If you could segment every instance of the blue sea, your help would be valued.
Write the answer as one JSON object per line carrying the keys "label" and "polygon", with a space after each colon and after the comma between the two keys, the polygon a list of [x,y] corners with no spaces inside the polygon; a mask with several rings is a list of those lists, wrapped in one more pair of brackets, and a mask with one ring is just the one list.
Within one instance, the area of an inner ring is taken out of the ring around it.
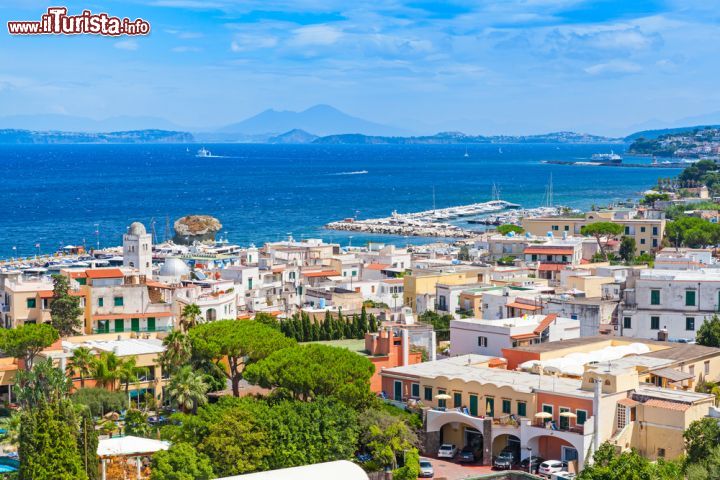
{"label": "blue sea", "polygon": [[[466,145],[420,145],[407,146],[206,144],[214,158],[196,158],[197,145],[0,145],[0,204],[4,213],[0,238],[0,258],[33,255],[38,249],[47,254],[66,244],[96,245],[98,238],[101,246],[119,245],[127,224],[140,220],[150,229],[153,221],[158,240],[163,241],[166,223],[187,214],[206,214],[218,217],[224,226],[222,235],[238,244],[260,244],[293,235],[296,239],[315,237],[356,245],[375,239],[403,243],[405,238],[353,235],[321,229],[327,222],[353,216],[364,218],[429,209],[433,207],[433,188],[437,208],[490,200],[493,182],[499,187],[503,199],[529,207],[543,205],[547,183],[552,174],[555,204],[583,208],[633,198],[656,183],[657,178],[676,175],[678,170],[554,165],[541,161],[588,159],[593,153],[623,150],[617,145],[468,145],[465,158]],[[626,157],[625,162],[648,162]],[[429,241],[425,239],[409,239],[413,242]]]}

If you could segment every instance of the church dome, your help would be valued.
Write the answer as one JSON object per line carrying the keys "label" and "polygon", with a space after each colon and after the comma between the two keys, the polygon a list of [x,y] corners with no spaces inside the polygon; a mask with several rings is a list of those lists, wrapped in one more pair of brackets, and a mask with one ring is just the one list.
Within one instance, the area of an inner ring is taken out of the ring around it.
{"label": "church dome", "polygon": [[138,222],[133,222],[130,226],[128,232],[129,234],[134,235],[145,235],[146,231],[145,227],[142,223]]}
{"label": "church dome", "polygon": [[164,277],[173,277],[177,278],[188,275],[190,272],[190,270],[186,263],[180,259],[176,258],[167,258],[164,263],[161,267],[159,271],[159,276]]}

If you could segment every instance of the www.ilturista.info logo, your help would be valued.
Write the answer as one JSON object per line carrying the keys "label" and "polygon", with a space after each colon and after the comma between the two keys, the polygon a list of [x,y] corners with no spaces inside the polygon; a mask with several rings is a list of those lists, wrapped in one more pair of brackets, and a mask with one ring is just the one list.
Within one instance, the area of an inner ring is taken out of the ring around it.
{"label": "www.ilturista.info logo", "polygon": [[67,7],[51,7],[47,9],[47,13],[42,15],[40,21],[7,21],[8,32],[13,35],[41,35],[48,34],[59,35],[63,34],[67,35],[88,34],[112,36],[133,35],[149,35],[150,29],[150,23],[140,18],[133,20],[110,16],[105,13],[93,14],[90,10],[85,10],[79,15],[67,15]]}

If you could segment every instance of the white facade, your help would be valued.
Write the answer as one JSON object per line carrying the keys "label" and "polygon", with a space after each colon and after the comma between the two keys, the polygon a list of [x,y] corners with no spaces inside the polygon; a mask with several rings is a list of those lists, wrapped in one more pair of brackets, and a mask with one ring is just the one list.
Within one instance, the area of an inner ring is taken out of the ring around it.
{"label": "white facade", "polygon": [[697,331],[705,320],[710,318],[720,310],[720,272],[713,270],[648,270],[641,271],[633,289],[626,289],[620,320],[621,335],[630,337],[656,339],[661,331],[667,331],[668,340],[693,341]]}
{"label": "white facade", "polygon": [[473,318],[454,320],[450,321],[450,347],[452,356],[471,354],[476,354],[497,357],[503,357],[502,349],[516,346],[519,337],[531,343],[540,343],[578,338],[580,334],[580,324],[577,320],[561,317],[541,315],[531,315],[529,316],[495,320],[486,320]]}
{"label": "white facade", "polygon": [[142,274],[150,278],[152,274],[152,236],[146,232],[144,225],[139,222],[135,222],[130,225],[127,233],[123,235],[123,266],[137,269]]}

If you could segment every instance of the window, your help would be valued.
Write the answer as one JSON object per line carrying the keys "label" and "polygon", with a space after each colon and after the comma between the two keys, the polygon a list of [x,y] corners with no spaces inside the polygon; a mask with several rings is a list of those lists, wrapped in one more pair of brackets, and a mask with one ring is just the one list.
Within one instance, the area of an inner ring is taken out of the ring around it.
{"label": "window", "polygon": [[577,414],[576,423],[578,425],[582,425],[586,422],[587,418],[587,411],[578,409],[575,413]]}
{"label": "window", "polygon": [[686,317],[686,330],[690,331],[694,331],[695,329],[695,321],[694,317]]}
{"label": "window", "polygon": [[156,331],[156,319],[153,317],[148,317],[147,320],[147,330],[148,332],[152,332]]}
{"label": "window", "polygon": [[[561,415],[559,417],[559,428],[562,430],[568,430],[570,425],[569,417]],[[569,408],[565,407],[560,407],[559,409],[559,413],[561,414],[565,412],[569,412],[570,410]]]}
{"label": "window", "polygon": [[626,426],[627,418],[626,414],[627,414],[626,410],[627,410],[625,406],[619,405],[617,407],[617,429],[622,429]]}
{"label": "window", "polygon": [[462,405],[462,394],[459,392],[453,392],[453,406],[456,408],[460,408]]}
{"label": "window", "polygon": [[705,361],[704,364],[704,373],[705,375],[709,375],[710,373],[710,363],[709,361]]}
{"label": "window", "polygon": [[660,305],[660,290],[651,290],[650,293],[650,301],[651,305]]}
{"label": "window", "polygon": [[645,238],[641,238],[640,243],[641,244],[643,245],[646,244],[646,240]]}
{"label": "window", "polygon": [[527,413],[527,406],[526,402],[518,401],[517,404],[517,415],[521,417],[525,417]]}
{"label": "window", "polygon": [[685,305],[688,306],[695,306],[696,304],[696,290],[686,290],[685,295]]}
{"label": "window", "polygon": [[114,306],[124,306],[123,297],[119,296],[121,297],[114,297]]}
{"label": "window", "polygon": [[652,245],[653,247],[657,247],[658,245],[658,241],[657,239],[653,239],[652,241]]}
{"label": "window", "polygon": [[653,227],[652,230],[652,235],[657,236],[658,234],[658,227]]}
{"label": "window", "polygon": [[115,319],[114,322],[114,331],[117,332],[123,332],[124,330],[124,320],[122,319]]}
{"label": "window", "polygon": [[566,255],[562,255],[562,262],[568,262],[568,257]]}
{"label": "window", "polygon": [[[552,405],[543,404],[542,411],[548,413],[552,415],[554,415],[554,409]],[[545,418],[547,419],[543,419],[543,423],[548,423],[553,418]]]}
{"label": "window", "polygon": [[486,348],[488,345],[487,337],[482,336],[478,336],[478,346]]}
{"label": "window", "polygon": [[420,394],[420,385],[416,383],[412,383],[411,386],[411,396],[415,398],[419,398]]}
{"label": "window", "polygon": [[531,257],[531,261],[537,261],[537,254],[532,254]]}
{"label": "window", "polygon": [[134,332],[139,332],[140,330],[140,319],[138,318],[131,318],[131,331]]}
{"label": "window", "polygon": [[640,232],[643,233],[645,233],[646,229],[646,227],[642,226],[640,228]]}
{"label": "window", "polygon": [[564,231],[569,231],[569,225],[565,225],[564,227]]}
{"label": "window", "polygon": [[657,451],[657,457],[660,458],[665,458],[665,449],[663,448],[658,448]]}
{"label": "window", "polygon": [[651,325],[650,326],[651,330],[659,330],[659,323],[660,317],[656,316],[652,316],[651,318],[650,316],[650,321]]}
{"label": "window", "polygon": [[554,231],[558,231],[559,230],[559,226],[557,225],[552,225],[551,229]]}
{"label": "window", "polygon": [[624,317],[623,320],[623,328],[627,329],[631,329],[632,327],[632,318],[630,317]]}
{"label": "window", "polygon": [[433,397],[433,391],[432,387],[426,386],[424,388],[424,400],[427,401],[431,401]]}
{"label": "window", "polygon": [[350,274],[354,277],[357,276],[357,272],[356,270],[352,270],[352,274]]}
{"label": "window", "polygon": [[34,298],[28,298],[26,299],[27,307],[28,309],[32,309],[36,308],[36,299]]}
{"label": "window", "polygon": [[688,373],[694,377],[695,373],[695,370],[694,365],[690,365],[688,369]]}
{"label": "window", "polygon": [[494,417],[494,398],[492,397],[486,397],[485,415],[487,416]]}
{"label": "window", "polygon": [[248,289],[251,290],[252,290],[253,286],[253,280],[254,279],[250,278],[248,280]]}
{"label": "window", "polygon": [[624,233],[625,235],[629,235],[630,233],[630,228],[629,226],[625,226],[624,229]]}
{"label": "window", "polygon": [[100,297],[98,299],[98,307],[103,307],[104,305],[104,298]]}
{"label": "window", "polygon": [[502,402],[502,413],[505,414],[511,414],[511,400],[507,399],[503,399]]}

